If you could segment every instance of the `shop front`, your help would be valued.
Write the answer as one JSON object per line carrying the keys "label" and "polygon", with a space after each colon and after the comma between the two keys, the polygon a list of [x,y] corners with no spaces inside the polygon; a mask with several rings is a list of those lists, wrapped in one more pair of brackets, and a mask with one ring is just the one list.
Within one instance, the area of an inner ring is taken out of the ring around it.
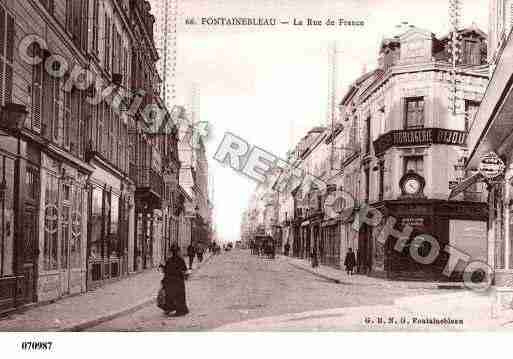
{"label": "shop front", "polygon": [[[488,214],[486,204],[478,202],[473,203],[453,201],[431,200],[426,199],[412,201],[404,200],[385,201],[372,206],[383,214],[383,220],[379,226],[365,228],[361,237],[358,249],[364,257],[372,275],[385,277],[391,279],[418,280],[461,281],[465,263],[459,263],[449,278],[443,272],[449,261],[458,261],[456,252],[446,251],[447,245],[453,248],[459,253],[466,253],[472,261],[479,260],[485,260],[487,251],[485,238],[487,231],[486,223]],[[427,264],[417,258],[424,258],[437,251],[428,241],[412,241],[418,236],[428,235],[434,238],[440,249],[437,255]],[[385,222],[391,220],[395,221],[394,229],[405,234],[401,238],[391,235],[392,230],[385,234]]]}
{"label": "shop front", "polygon": [[39,301],[46,301],[69,295],[86,291],[86,277],[87,270],[85,257],[87,240],[87,177],[89,173],[82,172],[75,167],[42,153],[41,158],[41,184],[39,234],[39,270],[37,291]]}
{"label": "shop front", "polygon": [[121,278],[131,272],[131,260],[130,252],[133,247],[130,242],[133,217],[133,187],[130,183],[98,166],[91,177],[89,184],[89,201],[90,205],[89,218],[89,229],[87,259],[88,267],[88,290],[101,286],[104,282]]}
{"label": "shop front", "polygon": [[323,221],[321,227],[321,240],[319,246],[320,259],[320,263],[331,267],[339,269],[340,267],[340,254],[341,240],[340,233],[341,227],[340,220],[336,218]]}
{"label": "shop front", "polygon": [[38,227],[40,188],[40,166],[39,153],[28,148],[25,141],[9,135],[8,132],[0,131],[0,290],[0,313],[9,311],[24,304],[34,302],[38,300],[37,296],[39,235]]}

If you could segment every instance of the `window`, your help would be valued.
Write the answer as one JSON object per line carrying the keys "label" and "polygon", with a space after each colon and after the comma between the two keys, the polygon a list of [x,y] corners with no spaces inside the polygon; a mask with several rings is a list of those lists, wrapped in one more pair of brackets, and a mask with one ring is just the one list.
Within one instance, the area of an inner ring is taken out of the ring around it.
{"label": "window", "polygon": [[3,105],[12,101],[13,78],[13,71],[14,49],[15,26],[14,17],[9,14],[1,5],[0,8],[0,105]]}
{"label": "window", "polygon": [[120,256],[119,249],[119,244],[120,246],[118,234],[119,210],[120,203],[119,198],[116,194],[111,194],[110,215],[109,243],[109,247],[110,251],[109,256]]}
{"label": "window", "polygon": [[366,136],[365,153],[368,154],[371,152],[371,116],[369,115],[366,120]]}
{"label": "window", "polygon": [[424,167],[423,160],[423,156],[408,156],[410,157],[405,157],[404,162],[404,173],[408,173],[408,172],[412,171],[422,176],[423,174]]}
{"label": "window", "polygon": [[465,100],[465,126],[464,130],[467,132],[470,130],[476,114],[479,108],[480,104],[479,102],[470,100]]}
{"label": "window", "polygon": [[[37,131],[41,130],[42,133],[47,139],[59,142],[60,120],[60,111],[61,107],[60,96],[60,88],[61,82],[59,78],[53,77],[45,70],[43,62],[32,67],[32,128]],[[35,45],[32,49],[39,56],[44,57],[42,50]]]}
{"label": "window", "polygon": [[91,221],[90,226],[91,230],[90,239],[90,257],[94,259],[102,257],[101,256],[102,230],[102,188],[94,187],[92,191],[91,198]]}
{"label": "window", "polygon": [[[63,143],[65,148],[69,149],[71,140],[71,125],[72,120],[71,103],[71,92],[64,89],[63,85],[61,89],[63,98]],[[67,79],[67,76],[64,78]]]}
{"label": "window", "polygon": [[87,21],[88,17],[88,0],[66,0],[66,31],[70,34],[72,38],[74,43],[83,50],[86,50],[87,46],[87,39],[88,25]]}
{"label": "window", "polygon": [[477,41],[470,40],[466,39],[468,40],[464,40],[463,46],[464,50],[463,59],[464,64],[473,65],[480,65],[481,63],[481,58],[480,43]]}
{"label": "window", "polygon": [[407,129],[420,128],[424,127],[424,97],[414,97],[412,98],[407,98],[405,101],[405,128]]}

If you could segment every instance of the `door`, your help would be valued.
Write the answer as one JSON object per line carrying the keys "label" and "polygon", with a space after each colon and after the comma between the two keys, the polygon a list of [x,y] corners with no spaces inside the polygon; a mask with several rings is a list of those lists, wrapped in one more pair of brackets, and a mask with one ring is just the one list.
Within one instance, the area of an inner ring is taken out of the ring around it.
{"label": "door", "polygon": [[70,256],[70,207],[69,202],[63,201],[61,213],[61,237],[60,254],[61,252],[60,261],[60,279],[61,295],[66,295],[70,294],[71,269]]}
{"label": "door", "polygon": [[24,284],[25,301],[29,303],[37,301],[36,281],[37,271],[37,261],[39,253],[38,243],[38,217],[36,207],[28,206],[25,208],[24,219],[23,259],[24,257],[23,266],[23,272],[25,281]]}

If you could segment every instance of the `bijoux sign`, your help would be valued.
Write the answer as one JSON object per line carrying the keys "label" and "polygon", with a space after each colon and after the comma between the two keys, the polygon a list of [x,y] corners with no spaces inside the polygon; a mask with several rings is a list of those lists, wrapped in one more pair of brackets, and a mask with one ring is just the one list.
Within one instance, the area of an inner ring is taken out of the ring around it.
{"label": "bijoux sign", "polygon": [[394,130],[382,135],[373,143],[376,154],[382,153],[391,147],[396,146],[423,145],[436,144],[443,144],[463,146],[465,145],[467,137],[467,133],[462,131],[434,128],[421,128],[423,129],[405,130]]}

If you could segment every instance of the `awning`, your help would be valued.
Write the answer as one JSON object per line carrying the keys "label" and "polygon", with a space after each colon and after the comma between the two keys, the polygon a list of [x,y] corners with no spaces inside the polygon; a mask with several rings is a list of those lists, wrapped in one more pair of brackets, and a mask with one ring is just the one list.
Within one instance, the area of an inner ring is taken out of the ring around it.
{"label": "awning", "polygon": [[459,194],[464,192],[467,188],[479,182],[482,182],[485,178],[481,172],[477,172],[463,180],[454,187],[451,191],[450,196],[449,194],[449,199],[453,198]]}
{"label": "awning", "polygon": [[322,227],[333,226],[338,224],[340,220],[339,218],[335,218],[335,219],[328,220],[323,222],[322,225]]}

